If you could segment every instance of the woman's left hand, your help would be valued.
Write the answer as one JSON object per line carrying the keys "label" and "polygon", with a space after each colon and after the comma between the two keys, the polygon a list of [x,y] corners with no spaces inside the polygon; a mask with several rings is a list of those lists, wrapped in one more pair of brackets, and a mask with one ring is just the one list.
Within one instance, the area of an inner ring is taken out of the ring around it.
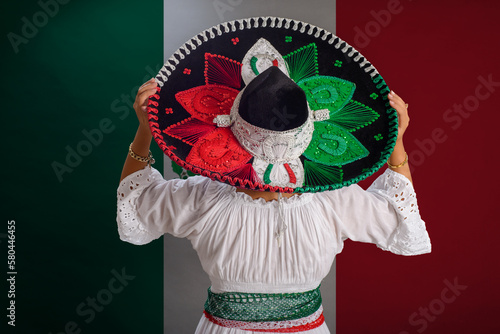
{"label": "woman's left hand", "polygon": [[408,115],[408,109],[407,105],[403,100],[403,99],[396,94],[392,90],[388,95],[389,100],[392,107],[397,111],[399,125],[398,123],[398,136],[397,140],[400,141],[402,140],[404,132],[405,132],[409,124],[410,119]]}
{"label": "woman's left hand", "polygon": [[398,119],[398,135],[393,152],[392,153],[387,162],[394,166],[389,168],[396,172],[397,172],[407,177],[411,182],[412,180],[410,169],[409,165],[407,160],[408,156],[405,150],[403,142],[403,136],[408,126],[410,119],[408,115],[408,107],[401,97],[400,97],[392,91],[388,95],[389,100],[392,107],[397,111]]}

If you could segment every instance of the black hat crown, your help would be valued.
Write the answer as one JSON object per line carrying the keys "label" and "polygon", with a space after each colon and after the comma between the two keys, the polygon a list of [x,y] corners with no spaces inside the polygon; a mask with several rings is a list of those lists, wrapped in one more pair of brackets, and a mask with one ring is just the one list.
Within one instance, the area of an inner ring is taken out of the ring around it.
{"label": "black hat crown", "polygon": [[298,127],[305,123],[309,115],[306,96],[304,92],[298,85],[279,69],[273,66],[263,72],[250,82],[243,92],[239,106],[239,113],[242,118],[249,123],[258,127],[274,131],[287,131]]}

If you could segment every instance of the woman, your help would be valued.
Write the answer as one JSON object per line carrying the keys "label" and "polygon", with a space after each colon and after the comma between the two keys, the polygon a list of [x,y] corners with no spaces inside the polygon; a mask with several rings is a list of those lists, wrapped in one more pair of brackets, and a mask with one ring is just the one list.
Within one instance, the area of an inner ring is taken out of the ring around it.
{"label": "woman", "polygon": [[[336,255],[341,252],[345,239],[376,244],[379,248],[403,255],[416,255],[430,252],[431,247],[425,224],[420,217],[403,140],[409,121],[407,105],[393,90],[387,96],[390,105],[398,114],[397,135],[394,149],[388,158],[389,168],[365,191],[356,184],[344,183],[342,188],[331,191],[295,193],[290,191],[289,184],[310,184],[314,173],[304,171],[317,154],[326,161],[331,158],[327,154],[340,155],[327,141],[340,136],[330,131],[339,131],[345,138],[373,120],[365,121],[370,109],[363,105],[365,114],[356,116],[362,126],[355,126],[338,116],[347,103],[359,106],[352,98],[355,86],[346,80],[310,73],[298,79],[293,66],[295,51],[283,57],[266,41],[261,39],[250,48],[237,70],[241,69],[246,85],[231,101],[231,114],[212,115],[205,124],[206,114],[192,109],[192,99],[196,99],[202,89],[210,90],[197,104],[219,98],[218,106],[227,106],[219,97],[229,95],[230,89],[211,84],[209,60],[205,70],[206,82],[204,86],[177,93],[178,109],[174,111],[159,104],[169,117],[183,106],[192,115],[186,119],[155,133],[158,138],[161,133],[189,143],[191,164],[204,165],[192,157],[192,152],[207,143],[204,138],[193,140],[192,135],[197,132],[184,126],[195,118],[195,126],[212,129],[206,133],[223,133],[220,129],[237,123],[239,117],[250,124],[232,130],[248,153],[266,143],[251,140],[262,138],[247,130],[251,128],[266,134],[278,133],[276,140],[262,150],[267,154],[286,155],[293,150],[283,149],[283,143],[307,155],[307,159],[272,160],[250,177],[260,180],[260,189],[272,190],[269,185],[282,184],[281,192],[258,191],[249,187],[237,187],[202,176],[165,181],[157,171],[148,165],[152,159],[149,149],[153,137],[148,122],[158,117],[145,112],[156,103],[148,102],[149,97],[160,91],[154,78],[139,87],[134,107],[140,123],[124,165],[118,190],[118,226],[121,240],[137,244],[145,244],[167,233],[189,239],[212,283],[204,312],[195,333],[241,334],[251,332],[287,332],[317,334],[329,333],[323,317],[319,285],[330,269]],[[380,151],[367,152],[356,139],[347,139],[360,152],[357,158],[343,157],[345,165],[369,155],[386,158]],[[277,109],[283,111],[287,122],[298,122],[301,111],[306,114],[305,121],[288,125],[293,129],[278,126],[285,136],[280,137],[275,117]],[[396,136],[396,129],[383,137],[379,130],[367,137],[373,147],[384,137]],[[305,131],[308,137],[304,145],[301,132],[294,137],[290,133],[309,124],[316,134]],[[348,92],[345,102],[332,112],[335,102],[330,97],[340,98],[342,89]],[[240,37],[228,36],[235,46],[246,38],[253,39],[234,29]],[[328,37],[318,30],[316,35],[325,42],[325,48],[336,44],[333,37],[328,45]],[[329,61],[331,73],[348,73],[337,70],[343,63],[337,60],[334,65]],[[210,157],[218,154],[216,146],[210,146],[210,150],[201,152]],[[378,94],[363,93],[368,103],[379,98]],[[299,39],[286,30],[285,44]],[[379,89],[385,89],[373,75],[368,77],[369,84],[375,83]],[[239,159],[240,144],[231,146],[235,153],[231,158]],[[261,157],[253,152],[249,161],[255,166]],[[237,63],[217,55],[224,63],[219,68]],[[312,104],[330,103],[330,112]],[[361,58],[357,56],[354,65],[359,71]],[[170,148],[161,141],[166,153],[179,148]],[[184,75],[190,75],[192,66],[184,69]],[[352,54],[348,48],[338,48],[341,52]],[[204,59],[212,59],[213,54],[205,53]],[[312,146],[317,147],[311,152],[304,151]],[[275,170],[283,166],[281,176]],[[318,63],[324,64],[321,52]],[[338,144],[341,152],[347,148]],[[179,124],[185,133],[182,138]],[[324,123],[329,118],[334,124]],[[224,141],[217,138],[211,142]],[[234,164],[228,174],[235,170]],[[305,48],[300,48],[303,57]],[[280,181],[284,175],[288,180]],[[362,69],[361,74],[370,72]]]}

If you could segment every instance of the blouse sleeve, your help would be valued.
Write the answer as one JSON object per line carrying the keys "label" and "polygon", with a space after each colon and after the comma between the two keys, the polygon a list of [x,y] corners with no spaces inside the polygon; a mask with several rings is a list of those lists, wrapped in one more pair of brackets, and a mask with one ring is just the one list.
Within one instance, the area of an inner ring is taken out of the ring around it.
{"label": "blouse sleeve", "polygon": [[[417,255],[431,252],[431,243],[425,226],[425,222],[421,219],[417,203],[417,198],[412,183],[403,175],[388,169],[378,177],[366,191],[357,185],[351,186],[342,196],[341,202],[346,205],[339,209],[341,224],[342,237],[357,241],[373,243],[383,250],[402,255]],[[348,206],[352,210],[347,210]]]}
{"label": "blouse sleeve", "polygon": [[201,229],[199,217],[208,210],[213,203],[213,193],[210,188],[210,180],[202,177],[193,177],[186,180],[176,179],[166,181],[155,168],[147,167],[128,176],[121,181],[117,191],[117,221],[120,240],[139,245],[146,244],[158,238],[164,234],[169,233],[177,237],[189,237]]}

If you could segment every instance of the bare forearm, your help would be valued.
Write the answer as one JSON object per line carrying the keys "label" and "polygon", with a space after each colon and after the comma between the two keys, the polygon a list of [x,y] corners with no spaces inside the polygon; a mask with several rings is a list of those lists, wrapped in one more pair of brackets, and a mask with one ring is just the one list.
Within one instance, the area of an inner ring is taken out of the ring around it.
{"label": "bare forearm", "polygon": [[[149,153],[152,136],[149,128],[143,125],[140,125],[137,130],[135,137],[132,143],[132,149],[134,153],[138,155],[143,157],[147,157]],[[141,162],[133,158],[128,154],[123,167],[121,175],[120,181],[129,175],[135,172],[144,168],[148,164],[144,162]]]}
{"label": "bare forearm", "polygon": [[[394,150],[388,160],[389,164],[394,165],[392,166],[397,166],[404,162],[407,158],[406,153],[402,139],[398,139],[395,146]],[[406,176],[412,183],[412,179],[410,170],[409,163],[407,163],[400,167],[394,168],[388,167],[392,170]]]}
{"label": "bare forearm", "polygon": [[[139,126],[132,144],[131,148],[134,154],[141,157],[148,157],[149,153],[152,136],[149,127],[147,112],[146,113],[148,97],[155,93],[157,90],[157,84],[153,78],[142,85],[139,89],[133,106],[139,121]],[[120,181],[129,175],[144,168],[147,164],[147,162],[138,161],[128,154],[122,170]]]}
{"label": "bare forearm", "polygon": [[409,124],[408,105],[392,90],[388,95],[389,100],[392,107],[397,111],[398,119],[398,135],[397,139],[396,144],[392,153],[388,160],[388,164],[390,169],[401,174],[405,176],[412,182],[409,164],[408,165],[407,156],[403,142],[403,136]]}

